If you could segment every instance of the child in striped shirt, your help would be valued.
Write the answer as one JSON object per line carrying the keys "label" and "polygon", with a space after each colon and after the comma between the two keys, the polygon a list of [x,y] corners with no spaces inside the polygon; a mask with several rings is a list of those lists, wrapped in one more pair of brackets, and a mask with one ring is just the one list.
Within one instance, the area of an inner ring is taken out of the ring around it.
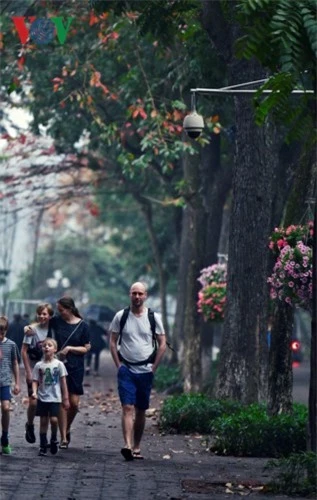
{"label": "child in striped shirt", "polygon": [[16,395],[20,393],[19,362],[19,354],[17,345],[11,340],[5,337],[6,335],[9,323],[7,317],[3,316],[0,316],[0,389],[1,411],[2,432],[1,439],[2,455],[11,455],[11,448],[9,444],[9,439],[8,435],[10,419],[10,408],[11,394],[12,374],[14,378],[13,394]]}

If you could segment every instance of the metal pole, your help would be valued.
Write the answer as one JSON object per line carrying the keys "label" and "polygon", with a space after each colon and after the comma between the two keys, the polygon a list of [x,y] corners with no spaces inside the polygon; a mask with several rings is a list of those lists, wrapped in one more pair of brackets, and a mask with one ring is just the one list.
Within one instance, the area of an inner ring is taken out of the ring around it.
{"label": "metal pole", "polygon": [[[227,88],[214,89],[208,88],[194,88],[189,90],[190,92],[202,94],[209,94],[213,95],[222,94],[220,95],[226,94],[243,95],[254,94],[258,92],[258,89],[237,89],[231,88],[233,89]],[[300,95],[309,94],[313,94],[316,92],[312,90],[294,90],[290,93]],[[267,89],[260,92],[264,94],[269,94],[274,91]]]}

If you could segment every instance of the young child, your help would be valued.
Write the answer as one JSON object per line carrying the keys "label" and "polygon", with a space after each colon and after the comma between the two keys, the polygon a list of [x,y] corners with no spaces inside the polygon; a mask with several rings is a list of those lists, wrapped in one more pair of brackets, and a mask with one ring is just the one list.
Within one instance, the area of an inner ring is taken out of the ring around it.
{"label": "young child", "polygon": [[9,324],[8,319],[4,316],[0,316],[0,388],[1,410],[2,433],[1,440],[2,454],[7,455],[11,454],[11,448],[9,444],[9,437],[8,435],[10,419],[10,409],[11,393],[12,373],[15,381],[14,385],[13,392],[14,395],[18,395],[20,391],[19,368],[19,355],[17,345],[11,340],[6,338],[6,334]]}
{"label": "young child", "polygon": [[27,386],[29,401],[27,412],[27,421],[25,425],[25,438],[28,443],[35,443],[36,439],[34,429],[34,422],[36,411],[36,399],[32,399],[32,371],[35,365],[35,363],[41,359],[43,354],[42,349],[42,343],[46,338],[48,334],[49,322],[54,313],[52,306],[47,303],[40,303],[36,310],[37,322],[26,326],[24,330],[25,335],[23,339],[21,354],[25,370],[25,375]]}
{"label": "young child", "polygon": [[46,456],[48,447],[47,434],[49,423],[51,424],[51,429],[50,452],[55,455],[58,450],[57,432],[58,428],[58,419],[61,403],[66,411],[69,409],[69,398],[66,380],[67,372],[65,366],[62,362],[55,358],[55,354],[57,351],[57,344],[55,340],[51,338],[47,338],[42,342],[43,356],[43,360],[36,363],[33,372],[33,376],[32,387],[33,391],[32,398],[37,401],[37,406],[36,415],[40,417],[40,445],[39,456]]}

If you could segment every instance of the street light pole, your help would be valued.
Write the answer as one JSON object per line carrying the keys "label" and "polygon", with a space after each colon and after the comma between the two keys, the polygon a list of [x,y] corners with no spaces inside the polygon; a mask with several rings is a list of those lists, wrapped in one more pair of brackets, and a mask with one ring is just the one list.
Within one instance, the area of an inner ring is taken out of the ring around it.
{"label": "street light pole", "polygon": [[56,295],[60,295],[66,289],[70,287],[70,281],[68,277],[64,277],[62,271],[58,269],[53,272],[53,277],[47,279],[46,282],[50,290],[54,291]]}

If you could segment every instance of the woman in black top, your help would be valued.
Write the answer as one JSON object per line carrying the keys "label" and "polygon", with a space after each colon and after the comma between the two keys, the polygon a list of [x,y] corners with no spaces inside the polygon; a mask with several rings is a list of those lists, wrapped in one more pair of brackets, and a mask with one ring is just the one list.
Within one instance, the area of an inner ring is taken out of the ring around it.
{"label": "woman in black top", "polygon": [[71,425],[78,411],[80,397],[83,393],[84,363],[84,356],[90,349],[89,329],[87,324],[82,319],[78,311],[72,298],[65,296],[58,300],[57,305],[59,316],[54,316],[50,321],[50,328],[52,335],[56,340],[58,345],[59,357],[64,361],[68,373],[67,380],[69,395],[70,409],[66,412],[62,407],[60,412],[59,423],[61,438],[60,448],[67,449],[70,441],[70,435]]}

